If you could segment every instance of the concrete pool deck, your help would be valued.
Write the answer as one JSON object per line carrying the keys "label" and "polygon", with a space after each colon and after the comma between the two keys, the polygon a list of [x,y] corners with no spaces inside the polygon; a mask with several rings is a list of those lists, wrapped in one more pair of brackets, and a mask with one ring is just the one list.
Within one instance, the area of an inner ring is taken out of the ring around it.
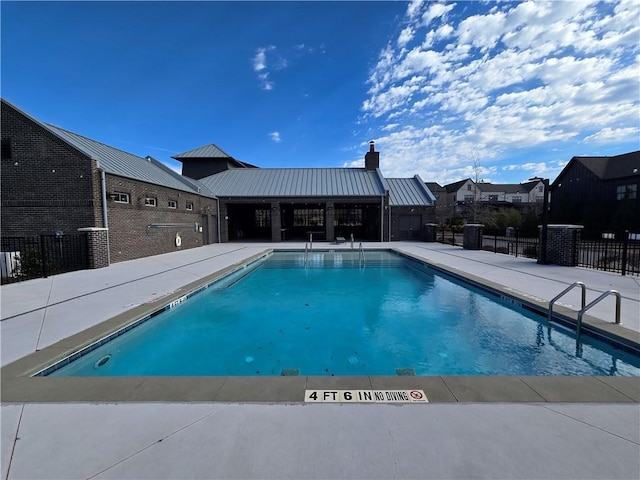
{"label": "concrete pool deck", "polygon": [[[230,244],[211,246],[116,264],[104,269],[76,272],[2,287],[2,435],[1,454],[3,478],[549,478],[640,478],[640,380],[605,377],[544,377],[298,377],[181,379],[131,378],[107,385],[96,380],[66,378],[56,385],[47,378],[32,379],[10,370],[36,351],[35,360],[57,344],[61,353],[73,345],[64,341],[110,319],[181,294],[181,288],[272,248],[304,248],[304,244]],[[538,265],[532,260],[438,244],[395,242],[366,244],[366,248],[392,248],[489,283],[532,303],[548,301],[576,280],[587,284],[587,303],[611,288],[622,294],[622,325],[612,325],[615,299],[609,297],[589,311],[590,321],[626,338],[637,339],[640,332],[640,283],[638,278],[576,268]],[[304,388],[405,388],[423,388],[432,403],[425,405],[303,404]],[[580,308],[578,288],[562,299],[558,309],[571,312]],[[349,245],[319,244],[315,248],[348,249]]]}

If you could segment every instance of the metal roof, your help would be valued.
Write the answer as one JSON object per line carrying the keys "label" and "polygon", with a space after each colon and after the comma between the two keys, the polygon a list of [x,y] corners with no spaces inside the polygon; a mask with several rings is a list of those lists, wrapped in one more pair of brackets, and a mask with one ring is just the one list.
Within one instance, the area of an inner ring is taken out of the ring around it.
{"label": "metal roof", "polygon": [[232,159],[232,157],[225,152],[215,144],[209,144],[176,155],[171,158],[177,159],[196,158],[228,158]]}
{"label": "metal roof", "polygon": [[103,169],[106,173],[134,179],[179,190],[197,193],[198,189],[194,186],[193,181],[188,181],[180,175],[151,157],[143,158],[79,135],[49,124],[42,124],[50,131],[75,148],[99,162],[99,167]]}
{"label": "metal roof", "polygon": [[316,196],[320,197],[339,196],[380,196],[385,194],[384,183],[379,171],[356,168],[277,168],[273,169],[231,169],[199,180],[217,197],[305,197]]}
{"label": "metal roof", "polygon": [[390,198],[389,200],[390,206],[430,206],[434,204],[435,199],[422,180],[417,175],[412,178],[390,178],[386,179],[390,189]]}

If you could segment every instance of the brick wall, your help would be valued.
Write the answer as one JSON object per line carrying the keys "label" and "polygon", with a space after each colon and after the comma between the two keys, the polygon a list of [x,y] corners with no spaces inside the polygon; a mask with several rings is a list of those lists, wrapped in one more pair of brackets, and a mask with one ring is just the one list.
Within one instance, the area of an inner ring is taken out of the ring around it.
{"label": "brick wall", "polygon": [[[546,259],[548,263],[564,266],[577,266],[578,262],[577,253],[577,245],[580,239],[583,226],[579,225],[547,225],[547,255]],[[542,235],[542,229],[540,229],[540,235]]]}
{"label": "brick wall", "polygon": [[88,240],[87,244],[88,246],[89,268],[101,268],[109,266],[108,229],[104,228],[82,228],[77,230],[86,234]]}
{"label": "brick wall", "polygon": [[100,212],[100,178],[94,161],[78,152],[51,133],[3,102],[1,110],[2,140],[10,145],[11,156],[1,158],[1,205],[2,210],[1,227],[3,236],[23,236],[41,234],[50,234],[58,230],[68,233],[75,233],[78,228],[90,226],[102,226]]}
{"label": "brick wall", "polygon": [[[420,207],[396,206],[391,208],[391,241],[408,240],[424,240],[424,225],[435,220],[435,207]],[[385,225],[385,241],[389,241],[388,236],[388,225]],[[413,219],[412,221],[401,221],[401,216],[407,216]],[[410,231],[406,230],[408,225],[412,226]],[[385,222],[389,222],[388,221],[385,214]]]}
{"label": "brick wall", "polygon": [[[217,242],[217,211],[216,200],[190,193],[108,174],[106,183],[108,200],[109,241],[112,263],[122,261],[203,246],[208,239],[211,244]],[[129,194],[129,203],[119,203],[111,199],[109,194],[124,193]],[[151,227],[151,224],[183,223],[189,225],[174,227]],[[144,200],[148,197],[156,199],[156,207],[146,206]],[[180,235],[181,245],[176,247],[176,235]],[[176,202],[176,208],[169,208],[169,200]],[[193,204],[193,210],[187,210],[187,202]],[[203,231],[196,230],[195,223],[202,227]]]}
{"label": "brick wall", "polygon": [[478,250],[482,248],[483,238],[483,231],[484,225],[480,224],[465,224],[463,232],[463,248],[471,250]]}

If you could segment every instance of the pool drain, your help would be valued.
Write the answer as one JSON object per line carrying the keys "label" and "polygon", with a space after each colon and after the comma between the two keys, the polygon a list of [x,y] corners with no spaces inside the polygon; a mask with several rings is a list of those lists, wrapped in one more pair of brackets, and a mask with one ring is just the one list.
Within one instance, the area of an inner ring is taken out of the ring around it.
{"label": "pool drain", "polygon": [[111,355],[106,355],[93,364],[93,368],[99,368],[103,366],[111,359]]}

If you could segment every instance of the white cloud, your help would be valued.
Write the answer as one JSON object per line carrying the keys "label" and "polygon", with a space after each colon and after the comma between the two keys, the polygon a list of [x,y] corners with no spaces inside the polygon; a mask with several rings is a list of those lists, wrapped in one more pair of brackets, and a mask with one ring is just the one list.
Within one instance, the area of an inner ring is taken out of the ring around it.
{"label": "white cloud", "polygon": [[443,17],[454,8],[455,8],[456,4],[454,3],[449,4],[435,3],[431,3],[429,8],[422,16],[422,25],[427,26],[434,20],[438,18]]}
{"label": "white cloud", "polygon": [[612,141],[631,140],[637,140],[640,136],[640,128],[638,127],[616,128],[606,127],[591,135],[585,137],[584,140],[587,143],[608,143]]}
{"label": "white cloud", "polygon": [[413,28],[409,26],[402,30],[398,39],[397,42],[400,47],[404,47],[409,41],[411,41],[414,35],[414,31]]}
{"label": "white cloud", "polygon": [[[638,43],[640,8],[638,1],[585,2],[528,1],[520,3],[474,4],[473,15],[465,14],[468,5],[411,2],[404,20],[405,26],[395,42],[390,42],[381,53],[370,75],[367,97],[362,103],[363,121],[381,136],[375,140],[382,152],[381,167],[388,176],[406,176],[418,173],[424,178],[443,181],[455,173],[463,173],[470,163],[469,152],[478,152],[486,169],[503,162],[513,150],[554,148],[567,143],[608,144],[624,141],[631,142],[638,133],[640,47]],[[545,159],[519,166],[524,170],[547,175],[560,170],[545,166]],[[498,168],[496,175],[511,170]]]}
{"label": "white cloud", "polygon": [[270,132],[269,135],[272,140],[277,143],[281,142],[281,137],[279,132],[277,131],[272,131],[274,132]]}

